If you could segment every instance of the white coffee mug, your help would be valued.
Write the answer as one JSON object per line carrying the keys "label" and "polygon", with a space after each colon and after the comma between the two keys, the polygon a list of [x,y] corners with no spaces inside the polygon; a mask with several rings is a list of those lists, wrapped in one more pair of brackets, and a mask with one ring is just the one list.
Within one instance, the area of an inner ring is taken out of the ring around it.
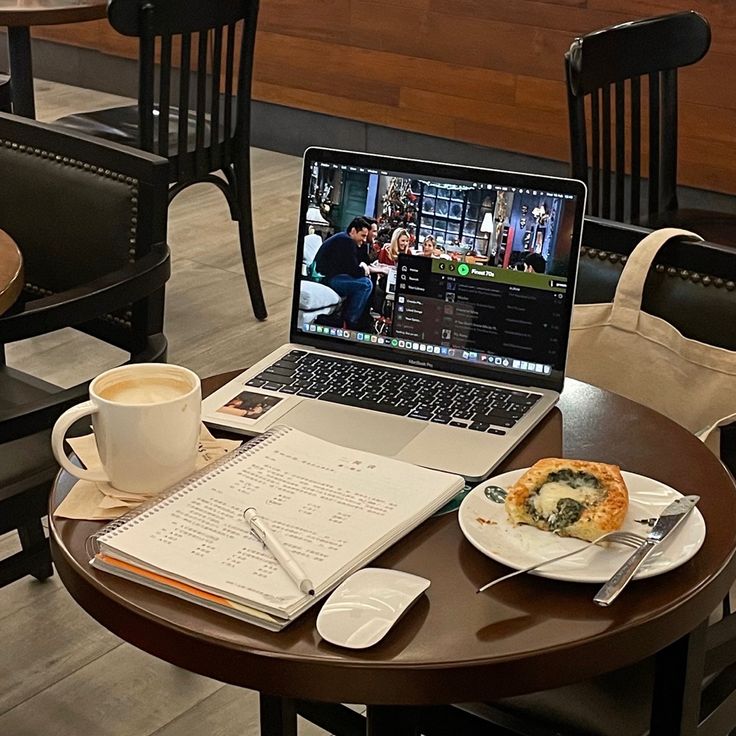
{"label": "white coffee mug", "polygon": [[[89,390],[90,400],[68,409],[58,419],[53,428],[51,439],[53,453],[61,466],[69,473],[83,480],[107,482],[119,490],[137,493],[157,493],[179,481],[195,469],[201,418],[201,387],[199,377],[190,370],[180,366],[158,363],[124,365],[102,373],[91,382]],[[64,450],[64,436],[72,424],[87,415],[91,417],[102,469],[83,469],[71,463]]]}

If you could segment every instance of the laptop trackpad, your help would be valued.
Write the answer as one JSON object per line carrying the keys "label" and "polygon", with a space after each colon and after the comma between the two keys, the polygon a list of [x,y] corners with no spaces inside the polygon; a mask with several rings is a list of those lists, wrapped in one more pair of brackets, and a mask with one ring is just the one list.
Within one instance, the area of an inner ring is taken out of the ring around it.
{"label": "laptop trackpad", "polygon": [[394,456],[400,451],[425,428],[422,424],[391,415],[367,410],[360,410],[326,402],[305,400],[277,420],[277,424],[284,424],[337,444],[386,456]]}

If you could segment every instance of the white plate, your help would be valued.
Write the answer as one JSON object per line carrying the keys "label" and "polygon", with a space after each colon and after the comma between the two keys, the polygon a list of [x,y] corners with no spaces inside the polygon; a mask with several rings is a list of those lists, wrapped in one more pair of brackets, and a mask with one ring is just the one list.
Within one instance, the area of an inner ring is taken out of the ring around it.
{"label": "white plate", "polygon": [[[544,567],[530,574],[566,581],[590,583],[606,582],[632,553],[632,548],[614,543],[606,547],[593,545],[582,540],[561,537],[528,525],[514,526],[508,519],[504,504],[491,501],[485,494],[485,487],[493,485],[508,489],[527,469],[519,469],[494,477],[476,486],[463,500],[458,513],[459,524],[466,538],[479,550],[491,558],[513,569],[520,569],[575,549],[589,547],[586,551]],[[637,579],[659,575],[680,566],[696,554],[705,539],[705,522],[699,510],[695,508],[677,530],[667,537],[648,558],[636,574]],[[635,520],[655,518],[671,502],[683,494],[658,481],[633,473],[621,471],[629,492],[629,509],[621,529],[647,535],[649,527]]]}

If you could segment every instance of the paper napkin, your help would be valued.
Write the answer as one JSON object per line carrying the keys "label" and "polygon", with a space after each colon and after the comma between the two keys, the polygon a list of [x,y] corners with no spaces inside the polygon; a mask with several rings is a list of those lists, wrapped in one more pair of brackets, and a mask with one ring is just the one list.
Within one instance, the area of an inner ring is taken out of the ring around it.
{"label": "paper napkin", "polygon": [[[114,520],[158,494],[133,493],[116,489],[108,483],[77,480],[69,493],[54,512],[56,516],[65,518],[91,520]],[[196,467],[197,471],[240,445],[240,440],[215,439],[206,427],[202,424],[200,434]],[[66,439],[74,451],[87,469],[101,469],[101,463],[93,433],[80,437]]]}

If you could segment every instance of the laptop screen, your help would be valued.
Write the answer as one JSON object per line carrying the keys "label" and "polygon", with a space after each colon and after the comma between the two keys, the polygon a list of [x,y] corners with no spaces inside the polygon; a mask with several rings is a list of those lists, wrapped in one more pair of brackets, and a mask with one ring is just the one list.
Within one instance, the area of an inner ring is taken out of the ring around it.
{"label": "laptop screen", "polygon": [[523,385],[533,385],[560,390],[563,378],[585,199],[585,185],[574,180],[325,149],[310,148],[305,154],[303,174],[291,340],[336,351]]}

